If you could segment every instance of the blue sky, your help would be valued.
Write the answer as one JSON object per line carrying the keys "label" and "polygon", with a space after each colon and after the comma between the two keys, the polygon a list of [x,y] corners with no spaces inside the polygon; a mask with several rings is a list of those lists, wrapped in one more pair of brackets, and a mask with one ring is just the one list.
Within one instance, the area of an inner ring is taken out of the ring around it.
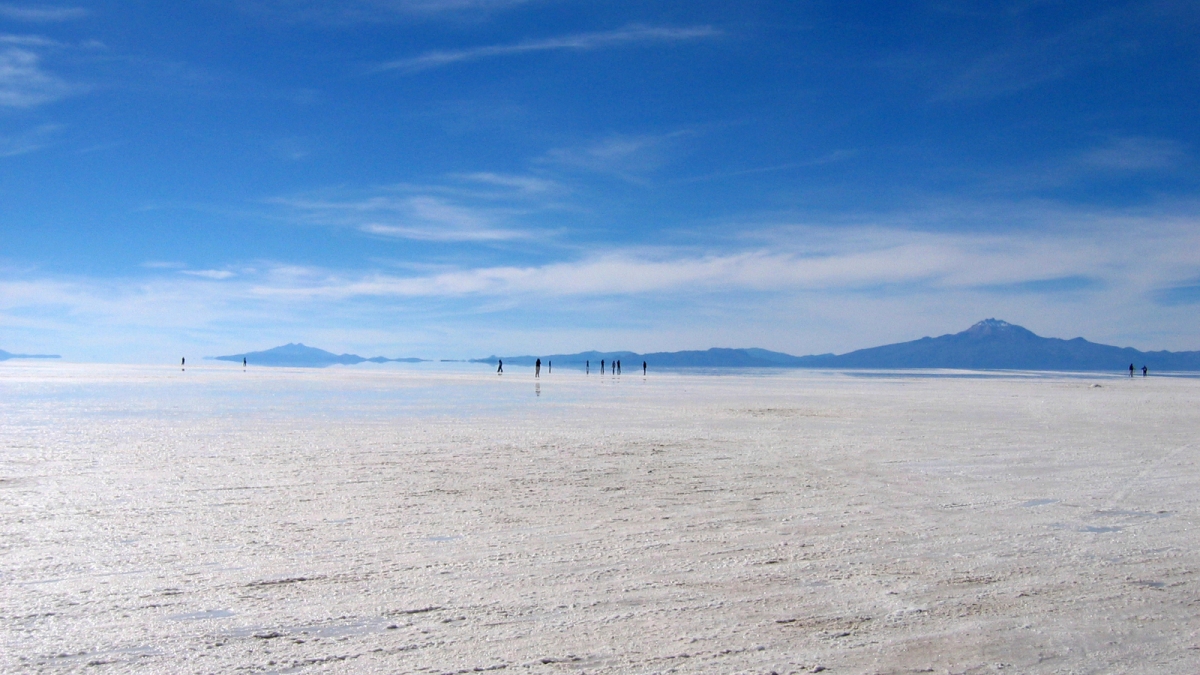
{"label": "blue sky", "polygon": [[72,359],[145,362],[258,349],[293,341],[359,354],[445,358],[600,349],[663,350],[752,345],[799,354],[833,352],[952,332],[993,315],[1045,334],[1153,349],[1200,349],[1200,128],[1200,7],[1191,2],[581,2],[545,0],[204,0],[176,3],[126,1],[70,4],[0,3],[0,349],[60,353]]}

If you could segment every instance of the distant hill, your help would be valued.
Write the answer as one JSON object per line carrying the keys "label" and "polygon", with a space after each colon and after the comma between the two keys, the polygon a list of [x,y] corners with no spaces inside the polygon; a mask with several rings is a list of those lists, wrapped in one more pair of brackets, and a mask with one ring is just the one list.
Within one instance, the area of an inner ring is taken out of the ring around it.
{"label": "distant hill", "polygon": [[62,358],[58,355],[28,354],[18,354],[10,353],[0,349],[0,361],[11,359],[53,359]]}
{"label": "distant hill", "polygon": [[959,333],[859,350],[845,354],[805,357],[804,367],[869,368],[883,369],[900,368],[926,368],[1102,371],[1122,370],[1132,363],[1139,369],[1143,364],[1155,371],[1181,371],[1200,370],[1200,351],[1178,352],[1158,351],[1150,352],[1093,343],[1079,337],[1069,340],[1041,337],[1022,327],[995,319],[986,319]]}
{"label": "distant hill", "polygon": [[[653,367],[792,368],[896,369],[996,369],[1084,371],[1122,371],[1132,362],[1138,369],[1145,364],[1152,371],[1200,371],[1200,351],[1177,352],[1159,351],[1148,352],[1094,343],[1081,338],[1067,340],[1041,337],[1022,327],[995,319],[986,319],[962,332],[859,350],[839,355],[827,354],[800,357],[761,349],[722,349],[642,354],[631,352],[591,352],[542,356],[543,363],[550,361],[566,366],[581,366],[587,359],[597,368],[600,359],[620,359],[626,367],[633,368],[645,360]],[[532,365],[537,357],[533,356],[502,357],[507,365]],[[493,356],[476,362],[496,363],[497,357]]]}
{"label": "distant hill", "polygon": [[645,360],[657,367],[683,368],[688,367],[800,367],[801,358],[782,353],[759,349],[712,348],[704,351],[663,352],[642,354],[631,352],[604,352],[592,351],[573,354],[558,354],[539,357],[535,356],[490,357],[471,360],[475,362],[496,364],[500,357],[507,364],[522,366],[532,366],[540,357],[545,365],[547,361],[566,366],[581,367],[590,361],[592,367],[598,369],[601,361],[611,362],[620,359],[624,367],[632,368]]}
{"label": "distant hill", "polygon": [[338,364],[351,365],[366,362],[382,363],[387,362],[403,362],[412,363],[425,361],[425,359],[413,358],[398,358],[392,359],[380,356],[367,358],[352,354],[334,354],[330,352],[298,343],[290,343],[285,345],[262,351],[205,358],[216,360],[240,362],[245,358],[248,363],[253,365],[287,367],[325,367]]}

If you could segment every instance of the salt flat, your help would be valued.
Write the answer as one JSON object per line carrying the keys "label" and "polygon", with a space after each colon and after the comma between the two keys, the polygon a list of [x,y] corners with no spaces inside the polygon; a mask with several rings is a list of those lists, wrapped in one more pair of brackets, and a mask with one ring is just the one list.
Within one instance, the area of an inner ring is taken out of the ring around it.
{"label": "salt flat", "polygon": [[531,372],[439,367],[358,367],[316,371],[208,366],[190,369],[24,363],[0,365],[0,670],[7,672],[247,672],[792,673],[1040,673],[1200,673],[1200,560],[1195,525],[1200,515],[1200,379],[1006,375],[869,377],[827,372],[599,376],[561,369],[534,382]]}

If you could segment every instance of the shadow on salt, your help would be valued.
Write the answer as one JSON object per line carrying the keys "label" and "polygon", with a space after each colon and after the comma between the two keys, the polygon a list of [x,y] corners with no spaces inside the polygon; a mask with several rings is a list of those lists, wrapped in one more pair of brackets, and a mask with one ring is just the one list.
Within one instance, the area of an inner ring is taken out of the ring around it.
{"label": "shadow on salt", "polygon": [[235,613],[226,609],[214,609],[203,611],[173,615],[167,617],[168,620],[181,621],[193,621],[229,618],[235,616]]}

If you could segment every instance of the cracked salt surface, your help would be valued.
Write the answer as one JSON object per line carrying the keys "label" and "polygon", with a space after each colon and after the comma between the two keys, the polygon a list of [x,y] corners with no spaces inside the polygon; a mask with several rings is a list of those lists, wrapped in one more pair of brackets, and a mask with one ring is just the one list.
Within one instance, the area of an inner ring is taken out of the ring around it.
{"label": "cracked salt surface", "polygon": [[0,369],[0,667],[2,672],[647,672],[1142,672],[1200,672],[1200,553],[1195,546],[1200,379],[1099,378],[1074,375],[891,373],[884,377],[818,372],[633,375],[618,379],[565,371],[540,379],[453,366],[298,370],[205,366],[187,369],[5,362]]}

